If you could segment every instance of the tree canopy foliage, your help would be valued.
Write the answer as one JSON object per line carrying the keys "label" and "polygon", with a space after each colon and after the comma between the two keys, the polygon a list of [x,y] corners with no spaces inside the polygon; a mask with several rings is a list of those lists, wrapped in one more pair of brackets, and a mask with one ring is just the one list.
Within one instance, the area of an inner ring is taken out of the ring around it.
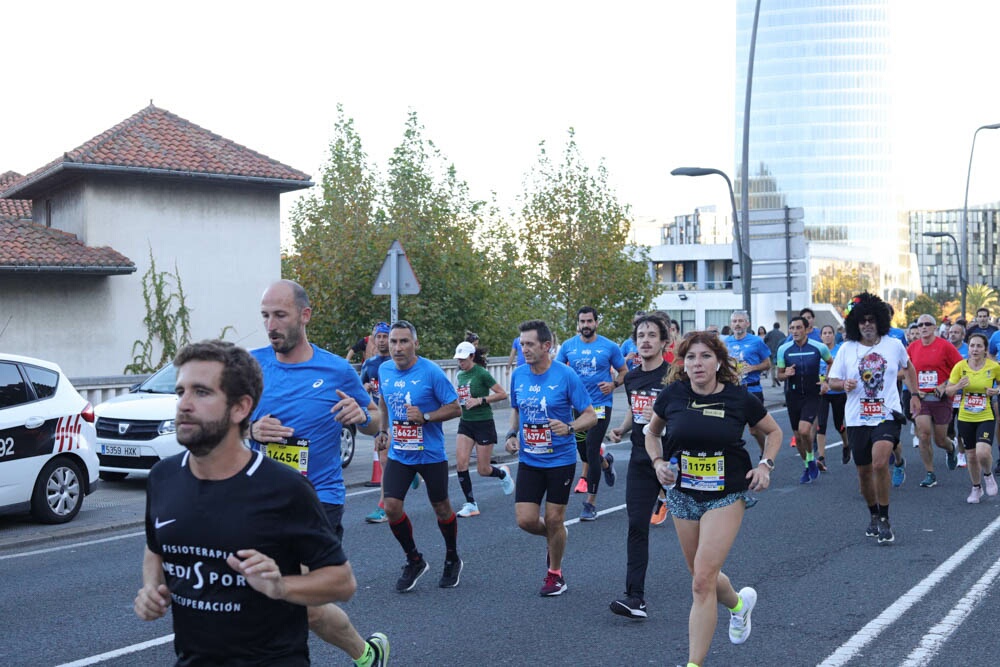
{"label": "tree canopy foliage", "polygon": [[371,295],[371,287],[393,240],[400,240],[421,286],[421,294],[399,296],[399,315],[417,326],[421,354],[434,358],[450,357],[467,330],[475,331],[492,354],[507,355],[518,324],[527,318],[547,319],[563,337],[573,332],[576,308],[591,304],[603,315],[605,335],[624,338],[634,311],[648,307],[655,293],[646,268],[646,250],[628,246],[629,211],[611,192],[603,165],[592,172],[581,158],[572,130],[562,160],[555,165],[542,145],[538,162],[528,177],[520,214],[504,214],[495,201],[474,200],[455,169],[426,136],[415,112],[408,114],[401,143],[393,150],[383,179],[369,162],[353,122],[338,105],[334,135],[320,182],[292,211],[291,228],[295,249],[283,260],[283,275],[304,285],[313,303],[310,340],[339,353],[367,333],[376,321],[389,319],[389,297]]}

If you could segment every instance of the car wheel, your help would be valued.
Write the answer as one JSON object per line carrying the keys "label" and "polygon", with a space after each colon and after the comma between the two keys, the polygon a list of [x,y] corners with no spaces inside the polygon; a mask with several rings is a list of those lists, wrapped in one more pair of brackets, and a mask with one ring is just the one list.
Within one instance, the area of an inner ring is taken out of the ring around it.
{"label": "car wheel", "polygon": [[79,464],[69,458],[56,458],[49,461],[43,468],[36,481],[31,500],[31,513],[41,523],[53,524],[65,523],[73,519],[81,509],[84,496],[84,482]]}
{"label": "car wheel", "polygon": [[355,452],[355,441],[356,435],[354,425],[342,427],[341,438],[341,460],[342,468],[348,467],[352,460]]}
{"label": "car wheel", "polygon": [[105,471],[101,471],[99,474],[100,479],[106,481],[122,481],[127,477],[128,473],[116,472]]}

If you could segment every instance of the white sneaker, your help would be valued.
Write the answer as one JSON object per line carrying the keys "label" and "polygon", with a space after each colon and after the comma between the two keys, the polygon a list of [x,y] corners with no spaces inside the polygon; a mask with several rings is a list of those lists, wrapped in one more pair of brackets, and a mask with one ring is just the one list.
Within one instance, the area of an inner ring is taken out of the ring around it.
{"label": "white sneaker", "polygon": [[995,478],[995,474],[984,475],[983,485],[987,496],[996,496],[998,492],[998,486]]}
{"label": "white sneaker", "polygon": [[962,468],[967,468],[967,460],[965,452],[958,452],[958,460],[957,467]]}
{"label": "white sneaker", "polygon": [[505,473],[505,477],[500,480],[504,494],[507,495],[511,495],[515,489],[515,481],[509,468],[507,465],[503,465],[499,468]]}
{"label": "white sneaker", "polygon": [[981,487],[973,486],[971,490],[970,494],[967,499],[967,503],[972,504],[978,504],[983,494],[983,491]]}
{"label": "white sneaker", "polygon": [[464,518],[476,516],[480,514],[477,503],[472,503],[466,502],[461,509],[457,512],[457,516]]}
{"label": "white sneaker", "polygon": [[729,632],[729,637],[732,644],[742,644],[747,640],[751,632],[751,614],[755,606],[757,599],[757,593],[754,588],[746,587],[739,591],[739,596],[743,602],[743,609],[738,613],[731,613]]}
{"label": "white sneaker", "polygon": [[913,448],[918,448],[920,443],[919,444],[919,439],[916,435],[915,437],[914,435],[912,443]]}

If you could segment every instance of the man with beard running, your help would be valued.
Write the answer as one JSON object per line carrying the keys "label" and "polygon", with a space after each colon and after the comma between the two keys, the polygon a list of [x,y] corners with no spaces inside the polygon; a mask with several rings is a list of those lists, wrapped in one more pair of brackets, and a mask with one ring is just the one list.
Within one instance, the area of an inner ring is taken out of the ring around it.
{"label": "man with beard running", "polygon": [[647,617],[646,605],[644,597],[645,579],[649,558],[649,546],[650,514],[662,489],[645,447],[644,426],[648,424],[653,414],[653,404],[665,384],[665,378],[670,366],[663,361],[663,350],[670,339],[667,323],[658,316],[644,315],[635,319],[633,335],[641,365],[625,375],[625,385],[630,407],[621,425],[611,430],[611,440],[618,443],[624,434],[631,432],[632,447],[626,478],[626,503],[628,519],[626,585],[624,595],[611,603],[610,608],[613,613],[633,619],[643,619]]}
{"label": "man with beard running", "polygon": [[[901,343],[888,335],[890,327],[889,310],[879,297],[866,292],[854,297],[845,321],[845,340],[831,365],[828,381],[831,390],[848,392],[845,410],[847,438],[858,473],[860,491],[869,509],[870,519],[864,535],[876,538],[879,545],[891,544],[895,538],[889,522],[889,505],[890,483],[889,460],[893,448],[899,441],[900,429],[906,418],[902,415],[896,381],[897,374],[902,370],[907,386],[917,387],[917,375]],[[912,412],[919,412],[919,399],[915,396],[910,399]]]}
{"label": "man with beard running", "polygon": [[[344,426],[354,423],[363,434],[372,435],[378,432],[380,421],[373,402],[361,383],[358,375],[346,360],[309,342],[306,333],[312,312],[307,292],[298,284],[288,279],[274,282],[262,295],[260,311],[271,346],[252,350],[251,354],[260,365],[264,379],[264,388],[259,403],[253,413],[249,431],[250,438],[267,456],[285,463],[306,477],[315,489],[339,543],[343,538],[342,519],[346,494],[340,456],[341,431]],[[382,664],[370,637],[368,642],[362,639],[343,610],[332,604],[308,608],[310,629],[322,639],[344,651],[359,665]]]}
{"label": "man with beard running", "polygon": [[[244,446],[243,438],[262,390],[261,368],[247,352],[225,341],[209,341],[185,346],[176,356],[177,439],[188,451],[163,460],[151,470],[147,485],[146,544],[142,572],[143,584],[134,602],[135,613],[143,620],[156,620],[173,607],[174,645],[179,664],[276,665],[309,665],[307,610],[351,599],[357,584],[340,543],[313,488],[300,473]],[[365,643],[359,665],[388,664],[388,642],[379,632]],[[364,417],[358,404],[344,404],[339,412],[342,419],[353,421]]]}
{"label": "man with beard running", "polygon": [[[623,383],[626,370],[626,363],[619,346],[606,337],[597,334],[598,322],[597,310],[589,306],[583,306],[577,311],[577,325],[578,335],[563,342],[555,359],[567,365],[576,372],[589,392],[598,421],[597,425],[585,432],[575,434],[580,458],[584,462],[581,481],[585,479],[587,496],[580,517],[580,521],[594,521],[597,517],[596,500],[602,469],[608,486],[613,486],[616,479],[613,454],[609,453],[601,457],[601,446],[608,429],[611,416],[614,390]],[[615,370],[615,377],[611,376],[611,370]]]}

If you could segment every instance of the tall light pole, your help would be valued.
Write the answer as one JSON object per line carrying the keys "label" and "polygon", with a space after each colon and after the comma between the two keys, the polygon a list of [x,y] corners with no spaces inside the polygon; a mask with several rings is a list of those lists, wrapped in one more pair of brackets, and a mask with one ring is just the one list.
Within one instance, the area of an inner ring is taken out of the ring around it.
{"label": "tall light pole", "polygon": [[967,271],[968,267],[967,257],[968,253],[968,239],[967,235],[968,213],[968,197],[972,163],[975,145],[976,137],[979,131],[986,129],[987,130],[1000,129],[1000,123],[980,126],[974,133],[967,174],[967,180],[964,199],[962,225],[960,231],[960,274],[964,265],[966,272],[963,279],[961,275],[960,280],[963,284],[961,296],[961,303],[962,317],[965,318],[966,314],[966,296],[968,281]]}
{"label": "tall light pole", "polygon": [[[751,98],[755,49],[761,1],[757,0],[755,6],[755,10],[749,48],[742,135],[741,194],[741,207],[742,215],[740,219],[741,236],[749,245],[749,168],[748,164],[749,156],[749,137]],[[748,249],[746,256],[741,258],[741,262],[746,262],[741,270],[741,278],[746,275],[747,281],[743,282],[744,300],[744,308],[747,312],[749,321],[753,321],[749,316],[749,279],[752,269]]]}
{"label": "tall light pole", "polygon": [[732,182],[726,173],[718,169],[694,167],[679,167],[669,172],[674,176],[690,176],[695,177],[709,175],[718,175],[724,178],[727,184],[732,208],[734,237],[737,247],[737,252],[740,258],[741,284],[743,304],[743,309],[748,313],[748,320],[752,322],[751,316],[750,295],[752,264],[749,254],[748,240],[744,235],[739,219]]}
{"label": "tall light pole", "polygon": [[960,246],[958,241],[951,233],[945,232],[925,232],[921,235],[928,238],[949,238],[955,245],[955,250],[958,257],[959,281],[959,285],[961,293],[961,298],[962,318],[965,319],[965,313],[967,284],[967,280],[965,262],[960,252]]}

